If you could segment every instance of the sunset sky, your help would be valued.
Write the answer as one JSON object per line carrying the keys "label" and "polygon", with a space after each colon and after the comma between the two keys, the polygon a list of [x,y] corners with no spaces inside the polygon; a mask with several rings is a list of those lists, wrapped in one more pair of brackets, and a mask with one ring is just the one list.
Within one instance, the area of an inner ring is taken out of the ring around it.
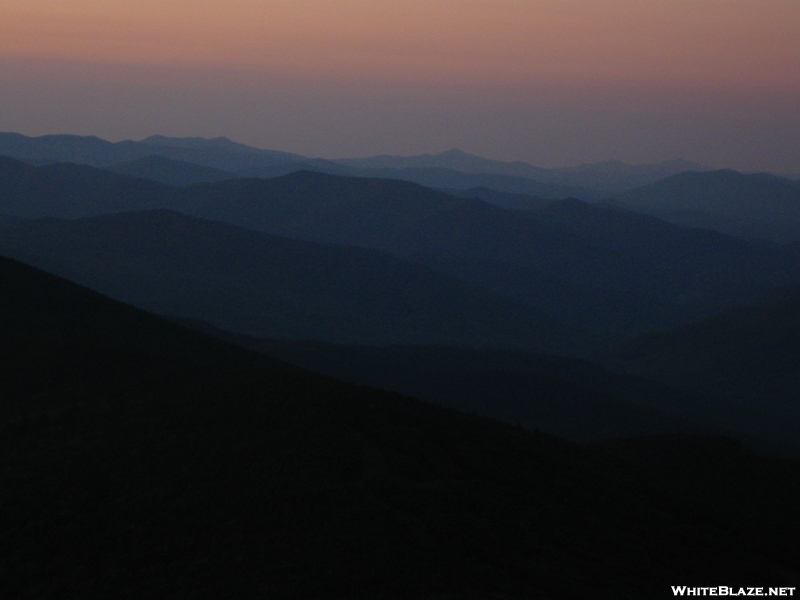
{"label": "sunset sky", "polygon": [[329,158],[389,154],[437,153],[452,147],[493,158],[557,166],[612,159],[635,163],[683,157],[716,167],[800,173],[800,0],[0,0],[0,130],[27,134],[72,133],[114,140],[139,139],[152,134],[213,137],[223,135],[247,144]]}

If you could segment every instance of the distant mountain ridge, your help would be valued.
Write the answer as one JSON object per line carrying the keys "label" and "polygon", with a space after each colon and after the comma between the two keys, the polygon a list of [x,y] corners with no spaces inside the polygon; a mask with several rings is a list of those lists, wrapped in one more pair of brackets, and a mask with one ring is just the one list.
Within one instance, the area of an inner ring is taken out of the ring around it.
{"label": "distant mountain ridge", "polygon": [[745,174],[726,169],[702,173],[692,172],[677,174],[646,186],[616,195],[609,203],[656,216],[683,226],[713,229],[741,237],[760,238],[784,243],[800,239],[800,182],[765,173]]}
{"label": "distant mountain ridge", "polygon": [[173,192],[173,187],[148,180],[126,176],[90,166],[67,163],[55,163],[36,167],[17,160],[0,156],[0,212],[23,218],[51,217],[74,218],[124,211],[159,207],[165,203]]}
{"label": "distant mountain ridge", "polygon": [[567,168],[545,169],[519,161],[506,162],[482,158],[454,149],[439,154],[407,157],[382,156],[359,159],[328,160],[306,157],[292,153],[261,149],[234,142],[224,137],[209,139],[197,137],[178,138],[156,135],[137,141],[128,140],[114,143],[90,136],[58,135],[31,137],[7,132],[0,134],[0,153],[30,161],[72,162],[105,168],[155,155],[212,168],[242,176],[272,177],[303,169],[354,176],[399,178],[435,187],[466,188],[482,186],[509,193],[522,193],[550,199],[576,197],[589,201],[599,200],[614,192],[632,188],[687,169],[705,170],[701,165],[678,160],[651,165],[626,165],[617,161],[609,161]]}
{"label": "distant mountain ridge", "polygon": [[221,181],[228,179],[239,178],[236,174],[209,167],[204,167],[193,163],[171,159],[158,155],[152,155],[130,161],[109,166],[106,170],[121,174],[155,181],[169,185],[184,186],[200,183]]}
{"label": "distant mountain ridge", "polygon": [[202,138],[171,138],[163,136],[152,136],[141,141],[126,140],[119,142],[110,142],[93,136],[53,135],[31,137],[3,131],[0,135],[0,153],[26,159],[72,162],[102,168],[155,155],[217,169],[236,172],[260,167],[282,165],[289,169],[298,168],[311,160],[296,154],[256,148],[233,142],[225,138],[206,139]]}
{"label": "distant mountain ridge", "polygon": [[[195,215],[281,235],[320,242],[372,247],[413,259],[466,280],[519,299],[554,314],[570,314],[590,319],[595,327],[644,331],[699,317],[703,312],[730,302],[730,308],[745,298],[752,302],[775,285],[789,285],[800,277],[795,253],[766,248],[712,232],[683,229],[647,215],[590,205],[576,200],[556,202],[538,210],[509,211],[478,200],[461,199],[408,183],[383,179],[348,178],[311,172],[299,172],[271,180],[237,180],[199,185],[174,208]],[[589,323],[577,321],[579,328],[590,329]]]}
{"label": "distant mountain ridge", "polygon": [[400,156],[382,155],[370,157],[349,159],[336,159],[336,163],[359,168],[403,170],[425,168],[449,169],[472,174],[490,174],[533,179],[545,184],[556,186],[568,186],[578,189],[593,190],[608,193],[641,186],[674,174],[686,171],[707,171],[711,168],[689,161],[675,159],[654,164],[629,165],[615,160],[583,164],[572,167],[546,168],[537,167],[521,161],[507,162],[487,159],[454,149],[436,155]]}
{"label": "distant mountain ridge", "polygon": [[[550,200],[573,197],[588,201],[598,201],[608,196],[605,192],[578,186],[544,182],[529,178],[497,173],[466,173],[452,168],[434,167],[385,168],[362,168],[341,174],[363,177],[394,179],[413,182],[435,189],[457,189],[486,188],[512,194],[522,194]],[[331,172],[324,169],[319,169],[324,172]]]}
{"label": "distant mountain ridge", "polygon": [[537,167],[521,161],[507,162],[488,159],[473,155],[454,148],[438,154],[426,154],[415,156],[404,156],[382,155],[362,158],[340,159],[335,160],[337,163],[358,168],[393,169],[425,168],[430,167],[455,170],[467,173],[489,173],[536,179],[540,179],[546,176],[550,170]]}
{"label": "distant mountain ridge", "polygon": [[399,180],[358,178],[303,171],[271,179],[236,179],[177,188],[86,166],[63,164],[35,167],[8,159],[0,159],[0,213],[23,218],[43,217],[78,218],[125,211],[164,208],[268,233],[315,242],[376,248],[534,307],[582,330],[616,339],[681,323],[753,301],[777,287],[795,284],[800,279],[797,252],[777,247],[770,248],[707,231],[683,229],[650,216],[573,200],[553,202],[537,209],[509,210],[472,198],[458,197]]}
{"label": "distant mountain ridge", "polygon": [[73,221],[47,219],[28,221],[0,232],[0,252],[75,281],[120,300],[157,313],[208,321],[221,328],[256,336],[322,340],[380,345],[395,343],[433,343],[488,347],[515,347],[563,353],[587,343],[590,337],[523,303],[425,267],[372,249],[319,244],[260,233],[221,223],[203,220],[163,210],[116,214]]}

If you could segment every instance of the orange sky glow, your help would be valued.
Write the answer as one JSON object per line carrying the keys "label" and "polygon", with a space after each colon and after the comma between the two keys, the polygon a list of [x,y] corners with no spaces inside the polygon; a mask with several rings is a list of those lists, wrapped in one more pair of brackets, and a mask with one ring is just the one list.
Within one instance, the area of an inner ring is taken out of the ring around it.
{"label": "orange sky glow", "polygon": [[523,84],[539,78],[584,82],[633,81],[671,85],[734,85],[764,87],[800,86],[800,3],[792,0],[413,0],[389,3],[365,0],[73,0],[0,0],[0,55],[68,59],[94,62],[227,67],[351,78],[396,77],[406,80],[437,78]]}
{"label": "orange sky glow", "polygon": [[793,0],[400,0],[389,2],[374,0],[5,0],[0,0],[0,60],[66,61],[72,64],[180,69],[292,77],[302,81],[364,86],[403,86],[424,89],[478,89],[489,95],[524,95],[526,90],[565,86],[588,98],[604,90],[701,91],[797,98],[800,94],[800,2]]}

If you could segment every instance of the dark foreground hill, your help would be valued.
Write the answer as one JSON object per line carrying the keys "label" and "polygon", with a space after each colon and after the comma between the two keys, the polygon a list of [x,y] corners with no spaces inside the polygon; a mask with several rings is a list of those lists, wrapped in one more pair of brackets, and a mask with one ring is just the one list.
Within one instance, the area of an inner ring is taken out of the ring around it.
{"label": "dark foreground hill", "polygon": [[590,338],[523,303],[499,295],[431,269],[375,250],[315,243],[274,236],[164,210],[117,214],[74,221],[49,219],[30,221],[0,233],[0,247],[6,254],[88,286],[110,296],[158,313],[205,320],[221,328],[253,335],[373,344],[404,343],[431,343],[494,347],[514,347],[556,352],[587,351]]}
{"label": "dark foreground hill", "polygon": [[607,355],[606,364],[616,369],[664,383],[676,388],[720,398],[721,414],[734,415],[753,433],[770,431],[776,438],[797,443],[800,430],[800,310],[800,296],[793,296],[773,302],[746,307],[665,332],[649,334],[622,344]]}
{"label": "dark foreground hill", "polygon": [[[557,435],[575,441],[597,441],[627,436],[657,433],[720,432],[724,429],[717,425],[712,411],[701,410],[704,399],[644,380],[616,374],[589,360],[503,349],[482,349],[440,346],[403,346],[375,347],[333,344],[317,341],[301,341],[255,338],[223,331],[201,322],[177,319],[181,323],[213,336],[311,370],[356,383],[401,393],[423,400]],[[730,434],[737,435],[727,424]]]}
{"label": "dark foreground hill", "polygon": [[6,598],[487,598],[671,598],[670,585],[797,585],[800,484],[797,462],[761,458],[724,439],[693,437],[643,438],[587,448],[420,402],[296,370],[196,334],[16,262],[0,259],[0,313],[2,400],[0,407],[0,472],[3,508],[0,514],[0,589]]}

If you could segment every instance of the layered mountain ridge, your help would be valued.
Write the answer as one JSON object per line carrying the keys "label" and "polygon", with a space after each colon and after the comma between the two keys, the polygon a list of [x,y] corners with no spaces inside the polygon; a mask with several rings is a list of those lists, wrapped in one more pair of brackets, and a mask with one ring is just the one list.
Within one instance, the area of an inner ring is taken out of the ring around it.
{"label": "layered mountain ridge", "polygon": [[758,457],[726,439],[694,436],[640,438],[585,448],[551,437],[302,371],[202,336],[19,263],[0,258],[3,402],[0,410],[3,496],[0,587],[7,597],[105,597],[121,592],[140,597],[402,597],[431,598],[458,595],[580,598],[667,597],[676,580],[704,583],[721,578],[730,584],[790,585],[800,562],[795,542],[800,529],[796,508],[800,493],[796,462]]}

